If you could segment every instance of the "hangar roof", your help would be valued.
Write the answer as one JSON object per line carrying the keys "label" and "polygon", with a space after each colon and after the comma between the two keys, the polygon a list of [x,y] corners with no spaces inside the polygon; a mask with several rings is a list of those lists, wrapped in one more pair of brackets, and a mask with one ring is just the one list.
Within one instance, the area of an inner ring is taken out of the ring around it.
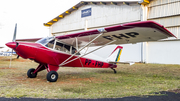
{"label": "hangar roof", "polygon": [[151,0],[140,0],[142,1],[138,0],[136,1],[126,1],[128,2],[124,1],[125,2],[121,1],[82,1],[77,4],[64,12],[65,13],[62,13],[48,22],[43,24],[45,25],[43,26],[48,26],[48,27],[52,25],[54,23],[60,20],[61,19],[62,19],[66,16],[72,14],[70,13],[85,5],[91,5],[89,4],[100,5],[112,5],[123,4],[128,5],[132,3],[145,4],[149,4],[149,1]]}

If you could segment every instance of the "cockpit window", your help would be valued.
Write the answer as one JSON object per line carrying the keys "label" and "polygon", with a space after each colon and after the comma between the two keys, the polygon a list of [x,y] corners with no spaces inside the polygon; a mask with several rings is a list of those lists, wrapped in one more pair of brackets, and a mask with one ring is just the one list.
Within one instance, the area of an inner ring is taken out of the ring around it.
{"label": "cockpit window", "polygon": [[55,40],[52,40],[48,42],[45,46],[53,49],[54,43]]}
{"label": "cockpit window", "polygon": [[45,37],[47,38],[43,38],[35,42],[38,43],[45,45],[51,40],[55,37]]}

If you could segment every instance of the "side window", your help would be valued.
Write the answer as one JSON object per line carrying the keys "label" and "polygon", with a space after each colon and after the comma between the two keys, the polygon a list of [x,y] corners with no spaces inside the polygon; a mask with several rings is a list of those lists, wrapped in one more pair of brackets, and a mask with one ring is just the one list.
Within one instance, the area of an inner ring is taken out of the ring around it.
{"label": "side window", "polygon": [[[73,54],[77,52],[77,51],[73,46],[72,51],[71,55],[72,54]],[[80,53],[75,54],[78,55],[80,55]]]}
{"label": "side window", "polygon": [[56,50],[65,52],[70,54],[70,46],[63,44],[59,42],[56,42],[55,49]]}
{"label": "side window", "polygon": [[[62,43],[61,43],[57,41],[56,42],[55,48],[54,46],[55,40],[52,40],[48,42],[45,46],[53,49],[54,47],[54,50],[62,51],[65,52],[69,54],[73,54],[78,51],[73,47]],[[80,55],[80,53],[75,54],[78,55]]]}

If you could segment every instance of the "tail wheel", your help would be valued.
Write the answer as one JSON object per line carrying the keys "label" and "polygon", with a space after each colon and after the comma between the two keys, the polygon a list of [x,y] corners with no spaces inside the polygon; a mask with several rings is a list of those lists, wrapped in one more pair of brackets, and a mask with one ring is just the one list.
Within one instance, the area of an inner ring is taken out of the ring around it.
{"label": "tail wheel", "polygon": [[111,68],[114,72],[116,75],[117,71],[113,68]]}
{"label": "tail wheel", "polygon": [[36,69],[32,68],[28,70],[27,75],[29,78],[36,78],[37,74],[38,73],[33,73],[35,70]]}
{"label": "tail wheel", "polygon": [[51,71],[49,72],[48,72],[47,76],[47,80],[50,82],[56,82],[58,78],[58,73],[55,71]]}

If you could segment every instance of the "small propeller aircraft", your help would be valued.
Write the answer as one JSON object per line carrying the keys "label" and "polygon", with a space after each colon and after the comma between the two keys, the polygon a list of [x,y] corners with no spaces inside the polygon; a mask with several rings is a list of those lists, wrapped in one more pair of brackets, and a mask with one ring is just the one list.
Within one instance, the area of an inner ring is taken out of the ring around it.
{"label": "small propeller aircraft", "polygon": [[[85,56],[99,49],[108,45],[115,44],[117,45],[122,44],[142,42],[152,41],[156,41],[162,39],[164,39],[170,37],[175,37],[174,35],[161,25],[155,22],[151,21],[144,21],[140,22],[136,22],[119,25],[103,28],[92,30],[85,31],[71,34],[52,37],[43,38],[39,40],[34,43],[30,42],[18,42],[23,40],[16,41],[16,29],[17,25],[16,25],[14,34],[13,41],[6,44],[6,45],[14,50],[17,54],[23,58],[28,59],[34,60],[35,62],[39,63],[39,66],[35,69],[33,68],[28,70],[27,74],[29,78],[34,78],[38,75],[36,74],[41,71],[46,69],[48,73],[47,74],[47,80],[51,82],[56,82],[58,78],[58,75],[57,70],[61,67],[73,67],[96,68],[111,68],[116,73],[115,67],[116,68],[117,67],[116,63],[118,62],[120,58],[120,54],[122,50],[122,46],[117,46],[116,48],[112,53],[112,55],[115,51],[119,51],[118,52],[116,60],[112,61],[110,60],[106,62],[92,59],[88,58],[85,58]],[[88,49],[88,48],[94,46],[101,46],[91,51],[86,53],[86,52],[82,54],[82,50]]]}

